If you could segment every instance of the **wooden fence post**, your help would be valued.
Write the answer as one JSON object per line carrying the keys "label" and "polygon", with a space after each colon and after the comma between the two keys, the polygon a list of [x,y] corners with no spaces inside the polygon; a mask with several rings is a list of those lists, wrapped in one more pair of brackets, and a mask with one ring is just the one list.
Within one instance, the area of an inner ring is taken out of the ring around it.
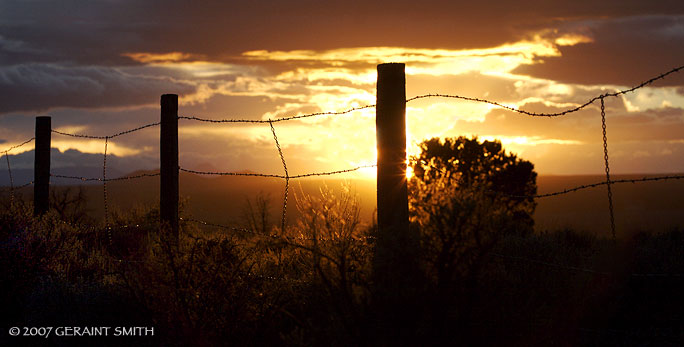
{"label": "wooden fence post", "polygon": [[179,180],[178,149],[178,95],[174,94],[163,94],[161,98],[160,157],[160,214],[161,222],[169,226],[171,234],[171,241],[177,245],[179,236],[178,225]]}
{"label": "wooden fence post", "polygon": [[34,215],[38,216],[47,212],[49,208],[49,192],[50,170],[51,129],[51,117],[47,116],[36,117],[35,135],[34,168]]}
{"label": "wooden fence post", "polygon": [[378,294],[387,305],[392,306],[411,297],[416,285],[418,270],[417,263],[418,239],[411,234],[409,227],[407,178],[406,173],[406,112],[405,65],[396,63],[378,65],[376,117],[376,128],[378,157],[377,166],[377,216],[378,226],[377,241],[373,264],[374,277]]}
{"label": "wooden fence post", "polygon": [[378,149],[377,176],[378,225],[381,232],[401,233],[408,231],[408,205],[406,171],[406,123],[405,119],[406,107],[404,64],[392,63],[378,65],[376,120],[377,145]]}

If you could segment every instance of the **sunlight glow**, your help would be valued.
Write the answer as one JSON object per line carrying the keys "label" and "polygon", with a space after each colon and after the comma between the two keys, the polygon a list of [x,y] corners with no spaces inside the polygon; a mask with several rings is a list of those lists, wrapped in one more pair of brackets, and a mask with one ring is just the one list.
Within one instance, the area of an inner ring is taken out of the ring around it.
{"label": "sunlight glow", "polygon": [[[538,64],[545,58],[560,57],[562,47],[594,42],[587,33],[581,31],[573,33],[542,32],[527,39],[488,48],[454,50],[393,47],[357,47],[326,50],[249,51],[236,58],[239,63],[210,62],[183,52],[157,53],[127,53],[123,55],[147,66],[171,70],[173,80],[193,85],[195,89],[191,95],[181,95],[185,105],[206,104],[215,96],[234,97],[256,97],[273,103],[270,109],[251,115],[254,119],[267,120],[323,112],[338,112],[375,103],[376,64],[387,62],[405,62],[407,76],[414,81],[407,83],[407,96],[440,93],[488,99],[515,109],[554,111],[575,107],[601,92],[624,89],[618,86],[569,84],[517,74],[516,69],[522,66]],[[419,154],[419,143],[428,138],[480,134],[482,140],[500,139],[507,150],[535,153],[551,145],[567,146],[585,144],[580,140],[551,138],[530,135],[532,129],[508,126],[519,121],[498,112],[499,108],[489,104],[452,99],[431,98],[413,101],[407,105],[407,153],[409,157]],[[339,115],[317,116],[274,125],[287,161],[293,161],[293,171],[306,171],[305,162],[317,170],[336,170],[348,163],[375,163],[375,108],[370,108]],[[259,156],[278,159],[268,125],[230,125],[212,126],[185,124],[179,129],[186,142],[239,144],[245,148],[252,146],[268,153]],[[631,93],[622,98],[626,112],[668,108],[684,108],[684,96],[674,87],[649,87],[638,93]],[[353,175],[376,179],[376,168],[363,168]],[[90,152],[101,152],[101,146],[79,142],[79,146]],[[244,118],[229,107],[220,111],[227,118]],[[499,121],[508,125],[499,128],[493,121]],[[407,178],[413,174],[408,169]]]}
{"label": "sunlight glow", "polygon": [[406,173],[406,177],[409,181],[414,175],[414,172],[412,167],[411,166],[407,166]]}
{"label": "sunlight glow", "polygon": [[174,62],[185,61],[194,58],[194,56],[190,54],[181,52],[172,52],[159,54],[155,53],[137,52],[139,53],[123,53],[122,55],[130,58],[138,62],[148,64],[155,63],[170,62]]}
{"label": "sunlight glow", "polygon": [[591,43],[595,41],[592,38],[588,36],[580,34],[574,34],[566,34],[558,38],[554,41],[557,45],[562,46],[572,46],[583,43]]}
{"label": "sunlight glow", "polygon": [[[70,149],[74,149],[84,153],[92,153],[90,154],[100,153],[104,154],[104,140],[99,140],[99,139],[75,141],[71,140],[57,140],[53,139],[51,142],[51,147],[56,148],[63,152]],[[128,156],[133,156],[141,153],[142,149],[131,148],[123,145],[120,145],[110,140],[107,145],[107,155]]]}
{"label": "sunlight glow", "polygon": [[[328,69],[327,74],[339,73],[342,69],[338,66],[360,62],[372,66],[385,62],[398,62],[407,64],[406,74],[426,74],[431,75],[460,74],[472,71],[494,71],[509,72],[523,64],[530,64],[534,62],[535,57],[553,57],[561,55],[554,43],[546,39],[537,36],[530,40],[501,45],[497,47],[481,49],[450,50],[442,49],[424,49],[393,47],[377,47],[347,48],[322,51],[305,50],[283,51],[271,51],[261,50],[245,52],[243,56],[250,60],[317,63],[323,66],[335,66],[337,69]],[[368,72],[363,72],[364,81],[368,83],[373,81]],[[571,43],[566,39],[563,43]]]}

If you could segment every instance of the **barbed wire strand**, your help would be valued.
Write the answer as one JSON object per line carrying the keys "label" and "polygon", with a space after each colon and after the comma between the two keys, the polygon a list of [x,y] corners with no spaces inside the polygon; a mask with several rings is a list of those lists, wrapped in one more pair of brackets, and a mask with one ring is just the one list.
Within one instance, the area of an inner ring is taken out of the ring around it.
{"label": "barbed wire strand", "polygon": [[[522,195],[508,194],[501,192],[490,190],[493,194],[498,194],[512,198],[543,198],[557,196],[577,191],[596,187],[609,184],[607,181],[597,183],[582,185],[560,191],[549,193],[533,195]],[[667,176],[645,177],[638,179],[629,179],[611,180],[610,183],[612,185],[620,183],[635,183],[666,180],[675,180],[684,179],[684,175],[665,175]]]}
{"label": "barbed wire strand", "polygon": [[[581,190],[597,187],[603,185],[607,185],[608,181],[603,181],[597,183],[582,185],[550,193],[530,195],[515,194],[511,194],[492,189],[482,189],[482,191],[490,195],[498,195],[510,198],[525,199],[534,199],[550,197],[562,195]],[[617,183],[635,183],[666,180],[675,180],[684,179],[684,175],[664,175],[666,176],[645,177],[637,179],[630,179],[610,180],[610,184],[613,185]],[[430,168],[444,173],[448,173],[446,168],[438,168],[434,166],[430,166]]]}
{"label": "barbed wire strand", "polygon": [[210,119],[192,116],[179,116],[178,119],[183,119],[203,122],[216,123],[242,123],[263,124],[268,123],[270,124],[279,122],[295,120],[319,116],[330,115],[342,115],[361,110],[376,107],[373,103],[368,105],[352,108],[342,111],[319,112],[285,117],[265,120],[239,119]]}
{"label": "barbed wire strand", "polygon": [[613,202],[613,196],[611,188],[610,169],[609,165],[608,146],[606,126],[606,117],[605,108],[604,97],[600,97],[600,104],[602,127],[604,158],[605,164],[606,182],[608,202],[609,206],[610,222],[612,236],[614,241],[616,238],[616,234],[614,213]]}
{"label": "barbed wire strand", "polygon": [[125,176],[116,178],[108,178],[104,180],[101,178],[86,177],[65,175],[55,174],[50,174],[51,177],[59,178],[68,179],[78,180],[86,182],[91,181],[103,182],[104,181],[109,182],[126,180],[137,179],[147,177],[153,177],[161,175],[157,172],[158,173],[147,173],[129,176]]}
{"label": "barbed wire strand", "polygon": [[285,233],[287,204],[289,189],[289,175],[287,167],[281,147],[272,122],[269,122],[270,126],[277,149],[284,169],[285,175],[284,180],[285,178],[285,189],[284,194],[282,214],[281,227],[281,232]]}
{"label": "barbed wire strand", "polygon": [[15,190],[16,191],[22,189],[31,185],[33,185],[34,182],[32,181],[29,182],[24,184],[16,187]]}
{"label": "barbed wire strand", "polygon": [[406,100],[407,103],[413,101],[426,98],[449,98],[488,104],[525,115],[536,117],[557,117],[562,116],[582,110],[595,102],[606,97],[615,97],[629,93],[651,84],[656,81],[663,79],[669,75],[678,72],[684,68],[684,65],[683,65],[645,81],[631,88],[611,93],[607,93],[599,95],[576,107],[559,112],[553,113],[539,113],[528,111],[505,105],[499,102],[479,98],[456,95],[434,93],[415,96]]}
{"label": "barbed wire strand", "polygon": [[113,138],[145,129],[150,127],[157,126],[161,124],[160,122],[155,122],[157,123],[152,123],[141,126],[131,129],[119,132],[114,134],[102,136],[98,136],[83,134],[76,134],[68,133],[60,131],[53,129],[51,130],[52,132],[60,135],[72,137],[77,138],[98,139],[105,140],[103,139]]}
{"label": "barbed wire strand", "polygon": [[2,152],[6,153],[12,151],[12,150],[23,146],[35,140],[35,137],[33,137],[21,143],[10,147]]}
{"label": "barbed wire strand", "polygon": [[[206,171],[200,171],[179,167],[179,170],[182,171],[199,175],[233,176],[258,177],[286,179],[285,175],[274,174],[252,173],[228,172]],[[334,171],[310,173],[289,176],[289,180],[317,176],[326,176],[353,172],[365,168],[377,167],[377,164],[370,164],[368,165],[363,165],[347,169],[338,170]]]}
{"label": "barbed wire strand", "polygon": [[278,178],[283,179],[286,177],[283,175],[274,174],[252,173],[226,172],[202,171],[201,171],[179,167],[179,170],[182,171],[199,175],[204,175],[227,176],[238,176],[255,177]]}

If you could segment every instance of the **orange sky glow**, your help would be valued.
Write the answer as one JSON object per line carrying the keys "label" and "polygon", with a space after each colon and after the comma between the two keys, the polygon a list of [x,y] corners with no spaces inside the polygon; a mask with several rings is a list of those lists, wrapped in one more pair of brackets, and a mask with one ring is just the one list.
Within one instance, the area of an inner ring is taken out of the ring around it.
{"label": "orange sky glow", "polygon": [[[115,83],[131,80],[131,98],[137,97],[134,91],[152,85],[152,93],[178,93],[180,97],[179,115],[216,119],[274,119],[317,112],[341,111],[375,103],[376,65],[387,62],[406,63],[407,97],[436,93],[491,100],[510,107],[535,112],[557,112],[575,107],[601,94],[628,88],[654,76],[635,69],[633,74],[613,83],[572,82],[572,78],[552,78],[528,72],[564,58],[567,51],[590,48],[597,40],[590,29],[578,26],[568,29],[541,29],[509,42],[476,48],[417,48],[394,46],[375,46],[320,49],[256,49],[221,57],[180,50],[155,51],[127,50],[117,56],[125,62],[104,71],[116,77]],[[418,154],[418,142],[433,137],[477,136],[482,140],[500,140],[506,150],[532,162],[539,174],[597,174],[603,171],[601,120],[597,102],[577,113],[555,118],[533,118],[484,103],[442,98],[426,98],[407,103],[407,150],[409,156]],[[680,84],[656,83],[624,96],[606,99],[609,147],[613,171],[619,173],[684,172],[684,95]],[[341,115],[320,116],[274,124],[291,175],[338,170],[375,163],[375,108],[369,108]],[[181,120],[179,132],[181,167],[226,171],[243,171],[282,174],[282,166],[268,124],[210,124]],[[55,106],[28,115],[53,115],[53,128],[62,132],[104,135],[158,121],[158,97],[151,97],[128,105],[103,105],[81,107]],[[158,129],[147,130],[109,140],[108,155],[141,158],[149,170],[155,168],[158,155]],[[104,143],[97,140],[77,139],[53,135],[53,146],[62,152],[73,149],[86,154],[102,154]],[[28,121],[21,132],[7,125],[0,128],[0,134],[7,144],[30,135],[31,127]],[[344,177],[375,178],[375,169],[365,168]],[[67,67],[49,65],[51,74],[71,73]],[[97,90],[97,85],[89,86],[88,78],[77,78],[83,90]],[[673,66],[659,66],[648,71],[666,72]],[[26,146],[13,154],[31,150]],[[554,72],[563,76],[562,69]]]}
{"label": "orange sky glow", "polygon": [[[249,70],[248,66],[188,60],[189,54],[174,52],[155,55],[151,53],[129,53],[127,57],[151,66],[160,66],[196,77],[210,79],[193,94],[181,96],[181,115],[188,106],[200,108],[216,96],[244,96],[286,101],[257,116],[264,120],[324,111],[339,111],[375,103],[376,64],[387,62],[406,63],[407,97],[430,93],[444,93],[493,100],[515,108],[541,112],[553,112],[577,106],[596,95],[630,87],[618,85],[590,85],[570,84],[518,74],[514,71],[520,66],[541,63],[546,57],[560,57],[559,47],[591,43],[592,38],[578,34],[566,34],[558,36],[536,36],[531,39],[489,48],[460,50],[381,47],[348,48],[323,51],[302,50],[290,51],[249,51],[241,55],[243,61],[285,65],[280,72],[267,77],[247,73],[228,83],[211,84],[211,78],[233,71]],[[407,103],[407,146],[409,156],[418,154],[417,142],[432,137],[477,136],[483,140],[500,140],[507,150],[535,163],[537,170],[544,174],[564,174],[568,168],[558,163],[566,160],[574,163],[576,173],[597,173],[601,171],[600,117],[596,106],[560,119],[532,119],[488,104],[465,101],[431,98]],[[371,108],[344,115],[322,116],[277,124],[276,128],[287,159],[293,163],[291,171],[298,173],[343,169],[349,167],[373,164],[376,160],[374,119],[376,111]],[[617,127],[622,117],[665,108],[684,108],[684,97],[673,87],[648,87],[626,97],[609,101],[608,115]],[[267,126],[211,126],[182,123],[180,133],[184,143],[207,137],[228,137],[242,141],[266,144],[273,139]],[[619,145],[625,136],[616,131],[614,135],[616,167],[631,170],[626,160],[647,156],[654,150],[667,152],[668,143],[645,143],[639,152],[629,153]],[[212,118],[245,118],[229,109],[214,112],[205,107]],[[85,152],[98,152],[100,148],[83,143],[72,143],[73,147]],[[122,145],[111,149],[113,154],[128,155],[138,150]],[[375,170],[367,168],[359,171],[356,177],[369,178],[375,177]],[[278,156],[273,155],[271,164],[262,165],[277,173]],[[487,127],[497,121],[516,124],[509,128],[503,126]],[[634,83],[649,76],[634,76]],[[242,169],[232,163],[233,169]]]}

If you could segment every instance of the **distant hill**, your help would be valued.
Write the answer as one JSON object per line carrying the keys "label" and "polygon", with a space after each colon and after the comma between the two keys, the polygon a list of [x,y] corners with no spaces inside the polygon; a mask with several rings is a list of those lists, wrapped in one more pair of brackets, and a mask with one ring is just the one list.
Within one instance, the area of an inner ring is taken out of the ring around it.
{"label": "distant hill", "polygon": [[[180,172],[180,193],[184,211],[195,218],[221,224],[235,224],[241,221],[247,199],[253,199],[260,191],[269,197],[273,221],[279,223],[282,208],[285,183],[283,179],[236,176],[224,176],[220,177],[202,176]],[[617,184],[613,186],[616,225],[620,236],[641,230],[662,230],[675,226],[684,227],[684,180]],[[566,227],[607,235],[610,233],[606,186],[601,186],[559,196],[537,199],[538,204],[535,214],[536,230],[541,231],[547,229],[553,230]],[[339,192],[345,181],[359,198],[362,207],[361,216],[363,220],[370,221],[376,206],[376,191],[375,182],[370,180],[318,179],[291,179],[287,211],[289,222],[295,221],[299,214],[296,201],[297,197],[308,194],[318,194],[320,188],[326,185]],[[159,197],[159,177],[146,177],[140,179],[108,182],[108,198],[111,210],[125,210],[138,206],[157,206]],[[581,185],[605,181],[605,176],[538,176],[538,194],[549,193]],[[103,198],[102,183],[97,182],[86,187],[90,210],[96,215],[103,216]],[[614,175],[613,179],[625,179],[642,178],[646,175]],[[123,176],[108,172],[109,177]],[[30,195],[30,188],[25,188],[26,195]],[[146,172],[141,171],[128,174],[135,175]]]}
{"label": "distant hill", "polygon": [[[684,180],[669,180],[665,181],[616,184],[612,186],[616,226],[617,233],[623,235],[646,230],[659,231],[677,226],[684,227]],[[538,204],[535,214],[536,226],[538,230],[567,227],[608,235],[610,227],[609,211],[606,185],[557,196],[538,199]],[[537,181],[539,194],[554,192],[577,186],[605,181],[605,176],[597,175],[585,176],[540,176]],[[662,175],[611,175],[613,180],[661,176]]]}

